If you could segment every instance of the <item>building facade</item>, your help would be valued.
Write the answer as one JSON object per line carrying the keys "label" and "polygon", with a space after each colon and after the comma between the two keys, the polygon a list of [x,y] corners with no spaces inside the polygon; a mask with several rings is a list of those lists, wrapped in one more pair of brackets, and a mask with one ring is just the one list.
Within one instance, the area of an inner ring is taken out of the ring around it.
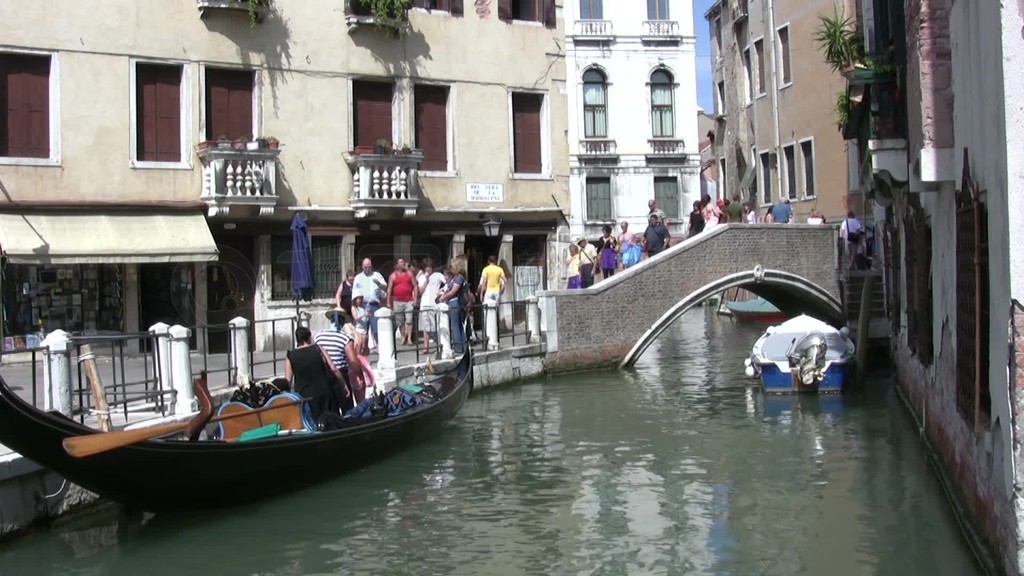
{"label": "building facade", "polygon": [[850,1],[847,13],[857,15],[847,30],[847,40],[864,43],[847,69],[849,134],[855,136],[859,151],[853,169],[873,201],[883,243],[884,272],[899,390],[938,457],[970,530],[987,552],[993,573],[1024,574],[1024,528],[1020,490],[1024,461],[1019,448],[1024,431],[1020,418],[1024,400],[1024,194],[1024,178],[1018,168],[1024,147],[1024,113],[1017,102],[1024,85],[1017,71],[1024,60],[1024,15],[1017,4],[931,0]]}
{"label": "building facade", "polygon": [[687,206],[699,197],[699,156],[697,126],[696,79],[692,3],[682,0],[649,0],[646,6],[603,0],[570,0],[565,7],[566,34],[568,119],[570,159],[571,233],[598,239],[603,226],[629,221],[632,231],[639,233],[647,226],[648,201],[654,198],[670,220],[673,234],[683,233]]}
{"label": "building facade", "polygon": [[[568,202],[564,58],[558,47],[562,32],[560,0],[503,0],[476,7],[461,0],[416,0],[412,9],[394,19],[374,17],[358,0],[315,0],[301,3],[225,0],[176,0],[154,3],[102,0],[89,4],[68,2],[0,7],[0,20],[13,24],[0,41],[0,92],[7,115],[0,127],[0,243],[4,256],[4,333],[10,346],[28,345],[40,334],[58,328],[74,332],[139,331],[158,321],[189,326],[221,326],[237,315],[258,321],[295,315],[290,280],[291,221],[297,212],[305,217],[311,239],[316,286],[310,308],[332,305],[337,285],[366,256],[387,273],[395,258],[431,258],[437,263],[465,254],[471,278],[493,253],[501,257],[512,276],[512,297],[521,298],[548,285],[548,256]],[[197,347],[224,348],[226,331]],[[485,235],[486,221],[500,222],[497,236]]]}
{"label": "building facade", "polygon": [[710,27],[715,113],[718,120],[715,143],[719,193],[730,198],[736,195],[758,207],[761,215],[774,203],[790,200],[798,221],[802,221],[815,208],[833,221],[842,219],[846,213],[851,189],[860,192],[847,175],[847,148],[839,128],[835,108],[846,83],[826,65],[814,39],[821,15],[828,15],[838,8],[834,0],[719,0],[704,15]]}

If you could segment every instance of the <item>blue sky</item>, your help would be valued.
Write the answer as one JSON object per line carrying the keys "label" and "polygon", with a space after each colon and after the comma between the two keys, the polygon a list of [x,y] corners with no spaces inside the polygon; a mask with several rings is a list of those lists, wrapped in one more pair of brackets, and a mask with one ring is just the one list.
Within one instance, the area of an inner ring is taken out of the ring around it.
{"label": "blue sky", "polygon": [[693,0],[693,8],[694,26],[697,39],[696,46],[696,56],[697,99],[699,105],[707,112],[713,112],[712,71],[710,52],[709,26],[703,15],[714,2],[714,0]]}

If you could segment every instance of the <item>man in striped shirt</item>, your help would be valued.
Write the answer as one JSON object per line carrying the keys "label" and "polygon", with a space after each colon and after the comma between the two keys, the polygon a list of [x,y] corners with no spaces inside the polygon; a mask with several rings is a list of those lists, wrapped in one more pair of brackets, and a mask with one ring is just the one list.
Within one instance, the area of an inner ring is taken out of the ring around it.
{"label": "man in striped shirt", "polygon": [[327,310],[326,315],[330,321],[327,326],[314,337],[314,343],[322,348],[327,354],[346,380],[345,385],[351,391],[355,404],[361,402],[365,396],[365,389],[362,376],[362,365],[352,337],[344,328],[345,323],[349,320],[348,314],[339,309]]}

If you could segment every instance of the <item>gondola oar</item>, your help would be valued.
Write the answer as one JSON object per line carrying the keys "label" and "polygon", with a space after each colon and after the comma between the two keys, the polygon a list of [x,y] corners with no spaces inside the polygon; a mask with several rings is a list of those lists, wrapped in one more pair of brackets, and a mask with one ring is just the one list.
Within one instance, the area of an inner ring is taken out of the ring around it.
{"label": "gondola oar", "polygon": [[[92,434],[67,438],[63,440],[62,444],[66,452],[73,457],[80,458],[89,456],[112,450],[140,442],[187,430],[190,422],[183,422],[133,430],[125,430]],[[231,414],[210,419],[208,423],[212,423],[302,404],[310,399],[276,404],[248,411]]]}

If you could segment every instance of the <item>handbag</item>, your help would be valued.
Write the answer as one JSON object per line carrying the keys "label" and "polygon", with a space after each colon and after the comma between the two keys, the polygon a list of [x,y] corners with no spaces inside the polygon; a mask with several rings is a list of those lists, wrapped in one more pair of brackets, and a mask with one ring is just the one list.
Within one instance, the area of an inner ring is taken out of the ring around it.
{"label": "handbag", "polygon": [[847,226],[847,242],[852,243],[858,243],[861,241],[863,234],[863,230],[859,230],[852,232],[849,231],[849,218],[846,222]]}

